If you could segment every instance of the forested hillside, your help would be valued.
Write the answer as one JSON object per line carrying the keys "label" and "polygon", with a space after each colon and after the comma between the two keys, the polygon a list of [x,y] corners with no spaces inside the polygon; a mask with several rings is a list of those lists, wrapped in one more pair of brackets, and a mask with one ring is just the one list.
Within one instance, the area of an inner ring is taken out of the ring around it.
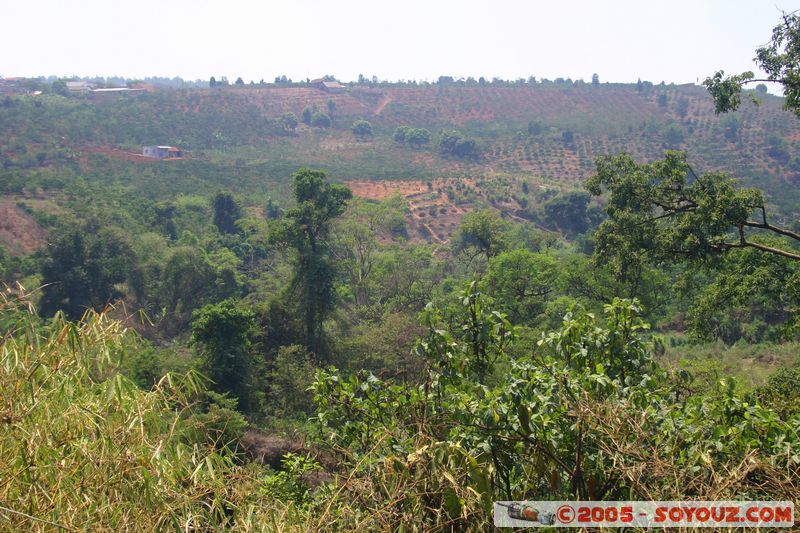
{"label": "forested hillside", "polygon": [[[704,87],[645,82],[630,85],[566,80],[453,80],[421,84],[362,80],[330,93],[314,84],[285,82],[105,92],[68,92],[64,81],[28,81],[27,90],[2,97],[0,110],[0,530],[476,530],[490,529],[492,501],[529,499],[636,500],[794,500],[800,492],[800,288],[800,123],[793,53],[800,18],[792,14],[758,57],[786,98],[768,94],[751,75],[711,76]],[[181,157],[144,157],[142,146],[176,146]]]}

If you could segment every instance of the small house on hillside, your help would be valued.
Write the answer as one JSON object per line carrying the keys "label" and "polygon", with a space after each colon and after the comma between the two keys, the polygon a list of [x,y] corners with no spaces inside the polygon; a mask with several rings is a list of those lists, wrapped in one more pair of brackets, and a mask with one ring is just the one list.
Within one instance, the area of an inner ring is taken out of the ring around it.
{"label": "small house on hillside", "polygon": [[317,88],[325,92],[332,93],[342,93],[345,89],[344,85],[336,81],[322,81],[317,84]]}
{"label": "small house on hillside", "polygon": [[105,88],[93,89],[90,94],[94,97],[109,98],[120,97],[138,94],[144,92],[144,89],[123,87],[115,88]]}
{"label": "small house on hillside", "polygon": [[142,155],[146,157],[161,159],[183,158],[183,151],[178,148],[171,146],[143,146]]}
{"label": "small house on hillside", "polygon": [[67,81],[66,84],[67,89],[71,92],[87,92],[91,91],[94,87],[94,85],[88,82],[84,81]]}

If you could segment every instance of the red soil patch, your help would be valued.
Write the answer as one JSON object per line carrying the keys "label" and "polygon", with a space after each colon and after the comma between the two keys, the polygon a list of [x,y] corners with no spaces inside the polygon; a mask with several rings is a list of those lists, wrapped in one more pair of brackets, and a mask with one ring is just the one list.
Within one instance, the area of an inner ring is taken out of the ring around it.
{"label": "red soil patch", "polygon": [[[83,170],[87,170],[89,163],[89,154],[99,154],[112,159],[120,160],[137,163],[156,163],[164,160],[145,156],[139,153],[127,151],[111,147],[97,146],[88,146],[81,149],[80,165]],[[169,158],[165,160],[177,160],[183,158]]]}
{"label": "red soil patch", "polygon": [[352,191],[355,196],[364,198],[377,200],[387,198],[398,193],[405,197],[428,190],[426,181],[410,181],[349,181],[345,183]]}
{"label": "red soil patch", "polygon": [[381,101],[379,103],[373,112],[374,115],[380,115],[381,113],[392,100],[391,96],[385,95]]}
{"label": "red soil patch", "polygon": [[357,197],[378,200],[399,194],[407,199],[409,209],[406,215],[411,242],[424,242],[446,244],[460,224],[461,219],[471,208],[467,206],[457,205],[450,200],[445,192],[438,192],[457,181],[461,181],[474,188],[474,183],[470,180],[433,180],[429,189],[428,182],[416,180],[409,180],[386,182],[364,181],[350,181],[346,183]]}
{"label": "red soil patch", "polygon": [[236,107],[245,104],[255,107],[268,116],[278,116],[287,112],[294,112],[298,117],[306,106],[317,106],[322,112],[327,112],[327,102],[332,99],[336,106],[333,115],[336,118],[356,116],[366,116],[370,114],[373,106],[369,106],[357,98],[347,93],[332,94],[310,87],[271,87],[267,88],[231,88],[197,89],[189,93],[193,99],[193,103],[203,108],[226,106]]}
{"label": "red soil patch", "polygon": [[11,200],[0,200],[0,244],[13,255],[27,255],[46,244],[47,232],[29,215],[20,209]]}

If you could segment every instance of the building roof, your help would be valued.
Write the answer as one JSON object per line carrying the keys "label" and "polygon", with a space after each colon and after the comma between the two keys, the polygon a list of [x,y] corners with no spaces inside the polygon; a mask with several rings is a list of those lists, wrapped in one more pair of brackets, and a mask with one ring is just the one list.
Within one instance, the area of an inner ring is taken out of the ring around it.
{"label": "building roof", "polygon": [[118,88],[103,88],[95,89],[91,92],[96,93],[107,93],[136,92],[141,92],[145,89],[121,87]]}
{"label": "building roof", "polygon": [[94,86],[88,82],[84,81],[66,81],[66,87],[71,90],[89,90]]}
{"label": "building roof", "polygon": [[340,83],[336,81],[324,81],[320,84],[326,88],[332,89],[336,88],[334,89],[344,88],[345,86]]}

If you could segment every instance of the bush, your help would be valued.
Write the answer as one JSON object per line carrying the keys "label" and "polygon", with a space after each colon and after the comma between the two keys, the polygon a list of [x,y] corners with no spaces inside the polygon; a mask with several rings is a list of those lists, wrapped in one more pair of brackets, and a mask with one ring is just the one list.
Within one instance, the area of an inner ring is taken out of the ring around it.
{"label": "bush", "polygon": [[324,128],[330,127],[332,123],[329,115],[325,113],[319,111],[314,113],[311,117],[311,125],[315,127]]}
{"label": "bush", "polygon": [[303,346],[297,345],[281,346],[272,364],[272,369],[268,375],[268,400],[270,405],[276,412],[276,417],[284,417],[307,419],[314,411],[313,397],[308,389],[312,383],[316,369],[312,362],[311,354]]}
{"label": "bush", "polygon": [[440,152],[444,155],[465,159],[476,159],[481,155],[475,140],[464,136],[460,133],[456,131],[443,131],[440,136],[439,147]]}
{"label": "bush", "polygon": [[800,412],[800,366],[780,369],[768,379],[767,383],[755,389],[752,394],[753,398],[764,406],[776,410],[782,418],[786,419]]}
{"label": "bush", "polygon": [[303,479],[305,474],[320,470],[321,466],[313,457],[296,454],[290,452],[285,455],[282,462],[282,470],[268,476],[263,483],[261,490],[263,494],[282,502],[291,502],[302,506],[310,503],[311,487]]}
{"label": "bush", "polygon": [[[753,497],[783,500],[800,490],[800,437],[797,433],[798,415],[783,421],[772,411],[743,401],[732,380],[724,380],[711,395],[685,397],[670,387],[670,377],[655,364],[652,354],[657,345],[651,338],[637,301],[616,299],[604,308],[605,321],[577,306],[565,314],[559,328],[541,336],[538,346],[511,359],[508,350],[517,335],[503,314],[494,311],[473,285],[462,294],[462,318],[448,324],[437,309],[429,304],[422,317],[428,332],[419,342],[415,352],[429,361],[430,375],[423,385],[409,385],[381,379],[365,371],[344,377],[335,370],[318,373],[314,388],[321,424],[336,447],[346,451],[352,464],[360,465],[365,486],[393,486],[392,497],[404,503],[385,510],[384,520],[395,525],[412,522],[427,530],[443,526],[478,530],[488,527],[493,500],[573,498],[608,500],[634,497],[668,499],[724,497],[734,499]],[[745,460],[752,475],[738,475]]]}
{"label": "bush", "polygon": [[395,130],[393,136],[393,140],[399,143],[404,143],[407,135],[411,128],[407,126],[398,126]]}

